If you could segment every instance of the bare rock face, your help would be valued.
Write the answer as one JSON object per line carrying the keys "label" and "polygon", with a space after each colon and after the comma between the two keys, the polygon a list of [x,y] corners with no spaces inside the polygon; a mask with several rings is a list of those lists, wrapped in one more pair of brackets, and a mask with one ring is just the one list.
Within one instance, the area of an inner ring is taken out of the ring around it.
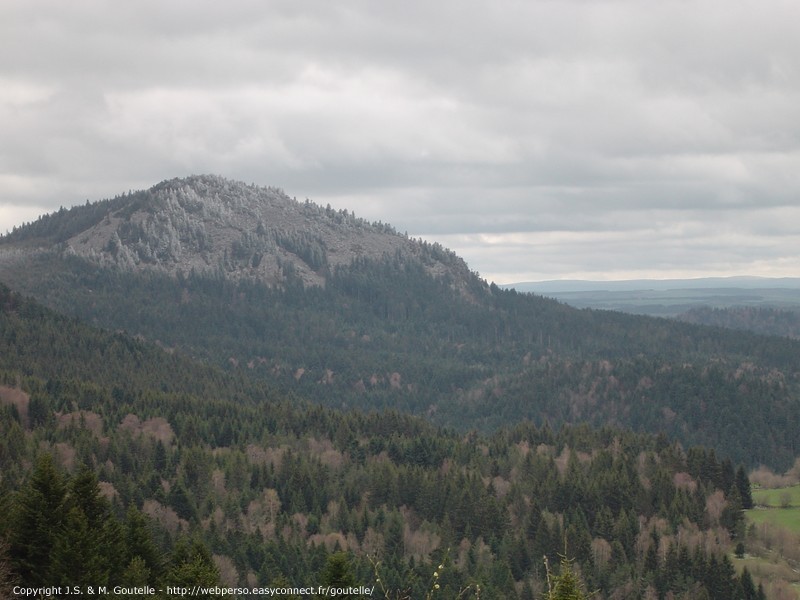
{"label": "bare rock face", "polygon": [[380,223],[370,223],[345,210],[341,211],[321,207],[309,201],[298,202],[277,188],[264,188],[207,175],[165,181],[146,191],[132,193],[110,200],[48,215],[2,239],[0,262],[33,252],[59,252],[82,257],[103,266],[139,271],[152,269],[176,275],[190,272],[219,274],[227,278],[257,280],[273,286],[283,284],[290,272],[307,286],[325,286],[327,275],[338,266],[351,264],[358,259],[380,260],[385,257],[401,257],[420,260],[428,272],[435,276],[449,275],[457,287],[459,280],[472,276],[466,264],[450,251],[400,235],[390,226]]}

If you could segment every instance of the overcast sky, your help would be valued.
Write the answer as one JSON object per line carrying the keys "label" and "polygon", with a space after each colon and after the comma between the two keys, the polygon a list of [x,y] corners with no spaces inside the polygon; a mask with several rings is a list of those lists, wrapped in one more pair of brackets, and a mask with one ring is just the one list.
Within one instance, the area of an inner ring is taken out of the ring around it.
{"label": "overcast sky", "polygon": [[647,1],[511,1],[495,0],[421,1],[137,0],[133,2],[78,0],[1,0],[0,5],[0,232],[54,209],[148,187],[167,178],[206,173],[282,188],[291,196],[343,208],[454,249],[481,275],[498,283],[563,278],[607,279],[692,277],[719,275],[800,276],[800,3],[795,0]]}

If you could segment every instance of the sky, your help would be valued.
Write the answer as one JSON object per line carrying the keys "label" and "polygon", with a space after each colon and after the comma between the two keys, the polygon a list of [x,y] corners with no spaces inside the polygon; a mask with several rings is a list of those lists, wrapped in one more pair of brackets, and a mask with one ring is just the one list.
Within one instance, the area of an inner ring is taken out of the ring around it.
{"label": "sky", "polygon": [[206,173],[283,189],[288,195],[347,210],[455,250],[481,276],[498,283],[560,279],[677,278],[744,275],[800,277],[800,4],[794,0],[526,0],[356,1],[186,0],[121,2],[97,0],[1,0],[0,5],[0,233],[55,209],[111,197],[176,177]]}

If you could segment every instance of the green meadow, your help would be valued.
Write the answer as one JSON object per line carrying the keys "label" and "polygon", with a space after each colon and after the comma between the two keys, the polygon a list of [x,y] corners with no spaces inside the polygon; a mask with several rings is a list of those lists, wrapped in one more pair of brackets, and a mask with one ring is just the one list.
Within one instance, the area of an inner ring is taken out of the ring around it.
{"label": "green meadow", "polygon": [[749,521],[757,525],[765,523],[779,527],[795,533],[800,533],[800,484],[788,488],[768,489],[759,489],[753,490],[753,498],[756,508],[745,511]]}

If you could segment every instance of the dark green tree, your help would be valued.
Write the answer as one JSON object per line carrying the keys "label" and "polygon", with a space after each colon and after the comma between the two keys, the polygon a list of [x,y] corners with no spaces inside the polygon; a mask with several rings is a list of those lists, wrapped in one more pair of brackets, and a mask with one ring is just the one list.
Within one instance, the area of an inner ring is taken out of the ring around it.
{"label": "dark green tree", "polygon": [[740,577],[740,586],[742,594],[744,600],[757,600],[758,593],[749,571],[745,566]]}
{"label": "dark green tree", "polygon": [[[122,573],[121,578],[122,585],[127,589],[143,588],[152,582],[151,574],[144,561],[141,557],[136,556],[128,565]],[[146,600],[152,596],[145,594],[126,594],[117,596],[121,599]]]}
{"label": "dark green tree", "polygon": [[[206,546],[200,540],[189,541],[181,538],[176,545],[171,556],[170,567],[163,581],[165,586],[186,587],[191,588],[195,586],[211,587],[219,584],[219,573]],[[196,597],[209,599],[216,598],[216,596],[208,594]]]}
{"label": "dark green tree", "polygon": [[25,585],[49,585],[51,557],[55,542],[64,527],[66,488],[63,478],[56,468],[51,454],[43,454],[39,458],[28,483],[18,493],[13,511],[10,541],[10,556],[16,570]]}
{"label": "dark green tree", "polygon": [[738,491],[741,503],[741,507],[746,510],[753,508],[753,501],[750,482],[743,466],[740,465],[736,471],[735,480],[735,486]]}
{"label": "dark green tree", "polygon": [[[147,518],[134,507],[130,507],[127,512],[123,528],[123,535],[126,564],[132,565],[137,559],[141,561],[148,574],[155,580],[163,574],[164,566],[164,557],[153,539]],[[143,569],[137,568],[138,573]]]}
{"label": "dark green tree", "polygon": [[17,575],[14,571],[9,555],[9,544],[2,538],[0,538],[0,598],[12,598],[14,586],[18,584],[18,579]]}
{"label": "dark green tree", "polygon": [[118,582],[117,577],[125,567],[121,528],[118,522],[112,517],[108,500],[101,494],[96,474],[88,466],[82,466],[69,482],[65,506],[67,511],[63,526],[55,538],[50,570],[52,582],[62,585],[106,585],[109,581]]}
{"label": "dark green tree", "polygon": [[[320,576],[320,584],[324,586],[330,586],[333,588],[346,589],[356,586],[356,579],[353,568],[348,556],[345,552],[335,552],[328,557],[326,561],[325,566]],[[338,597],[349,598],[355,598],[357,595],[349,594],[345,594]]]}
{"label": "dark green tree", "polygon": [[109,567],[107,558],[101,545],[99,532],[92,528],[86,515],[77,507],[72,507],[67,513],[61,530],[56,538],[52,552],[48,579],[53,585],[66,586],[89,586],[106,585],[109,580]]}
{"label": "dark green tree", "polygon": [[583,589],[582,584],[574,571],[570,560],[563,556],[560,565],[560,570],[559,574],[555,575],[551,573],[546,562],[547,572],[547,581],[548,591],[545,600],[587,600],[587,596]]}

